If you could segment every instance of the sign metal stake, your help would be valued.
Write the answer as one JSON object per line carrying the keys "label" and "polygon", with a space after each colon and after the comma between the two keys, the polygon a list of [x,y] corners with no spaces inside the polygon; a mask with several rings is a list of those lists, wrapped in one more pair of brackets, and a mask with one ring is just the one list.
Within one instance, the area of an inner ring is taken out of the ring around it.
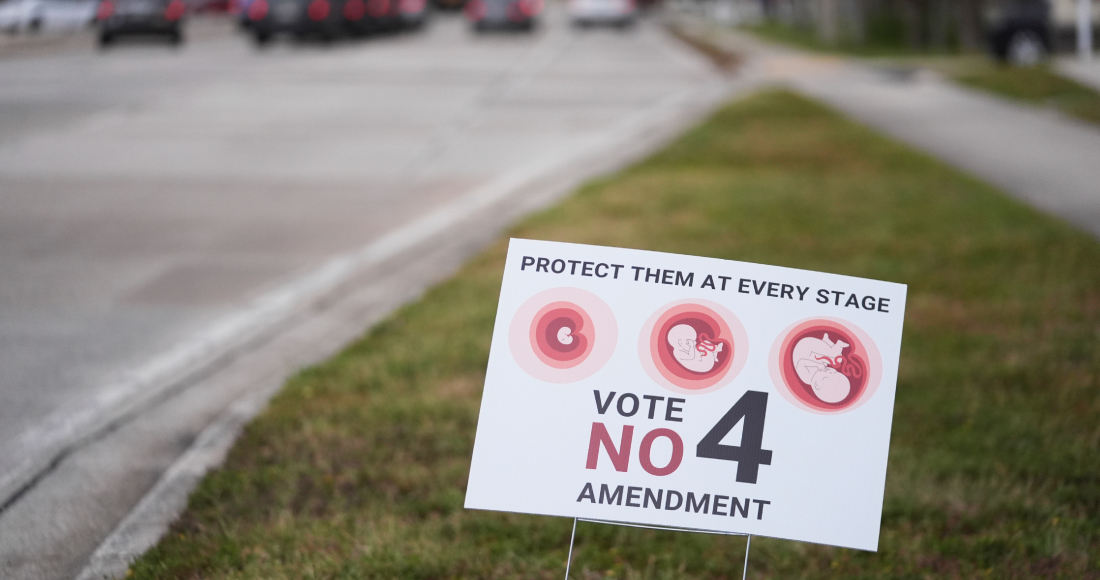
{"label": "sign metal stake", "polygon": [[749,552],[751,545],[751,533],[747,537],[746,549],[744,566],[743,575],[743,580],[747,580],[747,570],[749,558]]}
{"label": "sign metal stake", "polygon": [[567,559],[567,564],[565,574],[565,580],[568,580],[569,576],[569,572],[571,563],[571,558],[574,542],[577,522],[577,518],[575,517],[573,522],[573,526],[571,536],[569,549]]}

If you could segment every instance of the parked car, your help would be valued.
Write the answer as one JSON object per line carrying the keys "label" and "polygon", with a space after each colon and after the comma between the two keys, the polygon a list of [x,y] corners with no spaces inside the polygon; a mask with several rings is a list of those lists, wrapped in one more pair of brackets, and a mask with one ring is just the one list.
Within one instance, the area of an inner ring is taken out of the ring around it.
{"label": "parked car", "polygon": [[0,29],[13,33],[24,31],[36,31],[47,28],[54,29],[75,29],[90,25],[93,21],[97,5],[96,0],[0,0]]}
{"label": "parked car", "polygon": [[325,41],[333,40],[344,32],[344,0],[251,0],[244,9],[244,18],[257,44],[261,46],[265,45],[278,34],[289,34],[299,38],[315,37]]}
{"label": "parked car", "polygon": [[426,0],[398,0],[397,4],[401,29],[417,29],[422,27],[427,20],[429,11],[428,5]]}
{"label": "parked car", "polygon": [[251,0],[228,0],[228,13],[234,16],[237,20],[239,27],[243,30],[248,30],[250,27],[250,21],[248,17],[247,9],[251,2]]}
{"label": "parked car", "polygon": [[543,7],[543,0],[468,0],[464,8],[464,13],[476,31],[486,31],[491,29],[532,30],[536,24],[536,19]]}
{"label": "parked car", "polygon": [[102,46],[109,45],[120,36],[163,36],[176,45],[183,42],[183,22],[187,7],[182,0],[101,0],[96,13],[96,19],[99,25],[99,41]]}
{"label": "parked car", "polygon": [[188,12],[193,14],[210,13],[225,13],[229,12],[231,7],[229,0],[184,0],[188,2]]}
{"label": "parked car", "polygon": [[569,0],[567,4],[567,12],[572,24],[582,27],[592,25],[612,25],[622,27],[627,27],[634,24],[637,14],[637,6],[635,0]]}
{"label": "parked car", "polygon": [[986,31],[992,52],[999,60],[1022,64],[1033,64],[1043,59],[1051,48],[1050,5],[1047,0],[999,0],[990,2],[986,9]]}
{"label": "parked car", "polygon": [[[999,60],[1021,64],[1033,64],[1045,58],[1048,53],[1057,50],[1068,50],[1074,46],[1076,37],[1077,0],[988,0],[984,17],[987,35],[991,50]],[[1092,27],[1094,38],[1100,19],[1100,0],[1092,0]]]}
{"label": "parked car", "polygon": [[427,18],[427,7],[426,0],[345,0],[343,14],[346,26],[352,34],[360,35],[388,31],[395,31],[421,27]]}

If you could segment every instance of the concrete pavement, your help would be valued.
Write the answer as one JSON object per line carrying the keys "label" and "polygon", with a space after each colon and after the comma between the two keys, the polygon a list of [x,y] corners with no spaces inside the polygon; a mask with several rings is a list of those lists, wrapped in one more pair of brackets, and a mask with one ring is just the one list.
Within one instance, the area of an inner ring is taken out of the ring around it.
{"label": "concrete pavement", "polygon": [[[534,35],[472,35],[457,17],[435,21],[425,33],[324,47],[283,45],[258,53],[226,23],[194,22],[193,43],[180,50],[149,44],[121,45],[105,53],[67,49],[0,57],[0,238],[0,572],[3,578],[71,578],[83,569],[93,551],[155,484],[185,494],[193,470],[168,468],[199,439],[203,466],[215,462],[236,429],[297,368],[328,355],[381,316],[449,273],[517,216],[549,202],[589,175],[619,166],[655,147],[727,97],[734,88],[699,57],[647,23],[626,34],[612,31],[573,32],[552,12],[547,26]],[[100,550],[102,570],[116,572],[136,543]],[[164,519],[145,529],[163,530]]]}
{"label": "concrete pavement", "polygon": [[821,100],[853,118],[997,186],[1036,207],[1056,215],[1100,237],[1100,127],[957,85],[928,72],[879,67],[864,61],[812,54],[767,43],[737,31],[695,22],[702,32],[727,49],[749,56],[745,74],[765,83],[783,84]]}
{"label": "concrete pavement", "polygon": [[1055,60],[1055,66],[1060,73],[1075,80],[1080,83],[1100,91],[1100,54],[1096,54],[1089,62],[1082,62],[1076,57],[1063,57]]}
{"label": "concrete pavement", "polygon": [[931,77],[919,76],[899,80],[889,73],[854,67],[840,71],[834,76],[813,77],[791,80],[794,86],[863,122],[993,184],[1038,208],[1058,216],[1100,238],[1100,129],[1069,118],[1002,100]]}

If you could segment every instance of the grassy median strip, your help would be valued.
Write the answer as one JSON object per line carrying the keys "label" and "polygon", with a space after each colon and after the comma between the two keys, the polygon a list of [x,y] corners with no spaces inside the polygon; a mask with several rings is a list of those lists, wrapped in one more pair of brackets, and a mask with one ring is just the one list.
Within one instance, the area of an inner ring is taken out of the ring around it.
{"label": "grassy median strip", "polygon": [[[793,94],[770,91],[730,105],[643,163],[588,185],[567,201],[516,226],[513,236],[650,249],[806,268],[908,283],[910,291],[879,553],[869,553],[768,539],[753,542],[751,578],[1100,578],[1100,243],[985,186]],[[503,239],[414,304],[402,309],[333,359],[301,372],[248,428],[222,469],[210,474],[193,494],[187,511],[159,544],[132,566],[137,578],[561,578],[572,520],[463,510],[462,505],[505,249]],[[574,578],[740,578],[744,539],[580,524],[574,556]]]}

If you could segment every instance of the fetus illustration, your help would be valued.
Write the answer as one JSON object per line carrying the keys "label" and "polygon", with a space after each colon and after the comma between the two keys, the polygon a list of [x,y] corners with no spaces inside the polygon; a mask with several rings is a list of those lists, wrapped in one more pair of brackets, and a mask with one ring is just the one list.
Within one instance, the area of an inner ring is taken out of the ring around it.
{"label": "fetus illustration", "polygon": [[781,395],[796,406],[813,413],[824,414],[836,414],[845,413],[863,404],[876,390],[881,379],[882,360],[872,339],[863,331],[849,322],[828,318],[811,318],[794,323],[777,337],[769,356],[769,371]]}
{"label": "fetus illustration", "polygon": [[667,336],[667,340],[672,349],[676,361],[687,370],[699,373],[706,373],[712,370],[718,362],[719,355],[723,353],[724,343],[715,343],[707,339],[705,334],[701,339],[693,327],[687,324],[678,324],[670,329]]}
{"label": "fetus illustration", "polygon": [[825,403],[837,403],[844,400],[851,391],[851,383],[849,378],[837,370],[844,361],[843,350],[851,345],[839,340],[831,341],[827,332],[822,338],[806,337],[798,341],[794,347],[791,361],[800,381],[811,387],[814,395]]}

